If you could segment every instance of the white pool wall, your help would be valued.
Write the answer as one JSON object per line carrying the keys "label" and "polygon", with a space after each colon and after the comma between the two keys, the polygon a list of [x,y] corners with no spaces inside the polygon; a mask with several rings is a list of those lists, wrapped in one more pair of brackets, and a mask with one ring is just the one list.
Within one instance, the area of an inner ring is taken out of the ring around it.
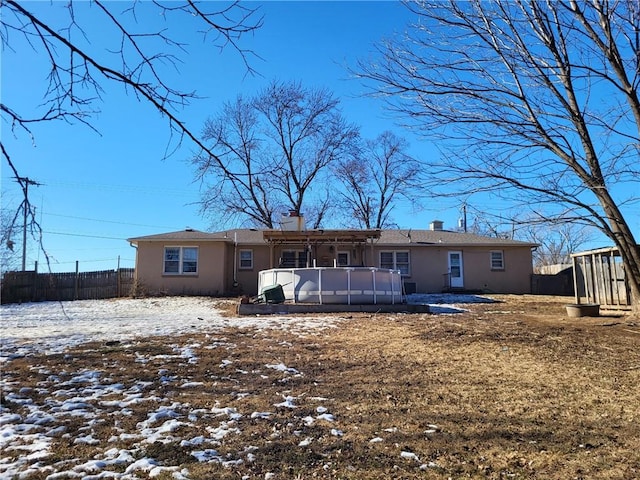
{"label": "white pool wall", "polygon": [[296,303],[337,304],[390,304],[403,303],[401,273],[396,270],[382,269],[374,267],[317,267],[313,268],[282,268],[259,271],[258,288],[259,293],[265,287],[281,284],[286,300]]}

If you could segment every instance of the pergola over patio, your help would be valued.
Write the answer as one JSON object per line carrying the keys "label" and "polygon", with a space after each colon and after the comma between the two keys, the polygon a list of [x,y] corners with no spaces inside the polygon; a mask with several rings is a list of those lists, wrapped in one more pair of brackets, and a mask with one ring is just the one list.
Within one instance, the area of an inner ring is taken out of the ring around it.
{"label": "pergola over patio", "polygon": [[[367,243],[373,246],[373,242],[381,237],[381,230],[377,229],[361,230],[329,230],[325,229],[303,230],[264,230],[263,235],[264,240],[270,245],[271,253],[271,266],[274,267],[274,256],[273,254],[275,246],[295,246],[304,248],[306,251],[311,252],[319,247],[328,246],[336,261],[339,248],[349,247],[360,252],[361,264],[365,267],[365,255]],[[315,257],[312,264],[306,266],[310,267],[315,266]]]}
{"label": "pergola over patio", "polygon": [[346,244],[366,244],[370,240],[379,239],[382,231],[378,229],[362,230],[323,230],[325,229],[295,231],[279,230],[264,230],[263,237],[268,243],[283,244],[329,244],[333,243]]}

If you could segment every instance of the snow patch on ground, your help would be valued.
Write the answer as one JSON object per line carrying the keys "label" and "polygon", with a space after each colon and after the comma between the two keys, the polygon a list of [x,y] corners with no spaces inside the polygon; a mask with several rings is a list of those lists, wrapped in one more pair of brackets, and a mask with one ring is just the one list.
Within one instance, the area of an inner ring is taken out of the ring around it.
{"label": "snow patch on ground", "polygon": [[[92,341],[124,341],[141,336],[169,336],[178,334],[220,330],[228,327],[281,328],[296,330],[331,328],[337,319],[329,317],[289,317],[273,316],[223,317],[215,307],[215,300],[208,297],[161,297],[163,298],[88,300],[70,302],[49,302],[3,305],[0,309],[2,324],[2,361],[9,355],[25,355],[34,350],[47,353],[60,353],[70,346]],[[186,349],[181,355],[190,355]]]}
{"label": "snow patch on ground", "polygon": [[495,303],[495,300],[483,296],[468,294],[453,294],[444,293],[440,294],[412,294],[407,296],[407,304],[429,305],[431,314],[451,314],[462,313],[468,310],[461,306],[465,304],[484,303]]}
{"label": "snow patch on ground", "polygon": [[[147,388],[149,383],[137,381],[129,385],[111,382],[108,372],[83,369],[82,363],[70,363],[65,382],[57,372],[45,372],[49,377],[36,388],[16,388],[17,380],[2,376],[0,387],[7,402],[21,407],[20,414],[11,412],[5,405],[0,406],[0,464],[0,478],[27,478],[34,474],[52,480],[59,478],[106,478],[135,479],[141,476],[152,478],[162,475],[178,479],[189,479],[188,469],[162,464],[154,458],[138,458],[147,445],[157,442],[179,442],[199,462],[216,462],[229,468],[256,460],[256,447],[248,445],[233,458],[219,456],[216,448],[226,436],[240,434],[244,421],[269,421],[274,412],[242,412],[233,407],[220,405],[207,409],[196,409],[173,398],[161,398]],[[224,317],[215,309],[215,300],[203,297],[167,297],[157,298],[34,303],[0,306],[2,325],[0,364],[34,353],[63,353],[70,347],[90,341],[127,342],[141,337],[160,336],[175,337],[183,333],[214,332],[230,327],[265,329],[288,329],[303,334],[333,327],[343,320],[338,316],[252,316],[234,318]],[[275,410],[286,409],[292,412],[315,410],[316,415],[301,416],[300,423],[306,426],[318,425],[327,429],[327,434],[338,437],[345,435],[352,426],[340,424],[338,414],[317,403],[328,399],[321,397],[309,398],[283,395],[282,401],[273,405]],[[53,438],[70,436],[62,423],[70,417],[83,420],[85,427],[69,441],[76,445],[103,445],[103,452],[93,458],[53,463],[47,461]],[[492,301],[488,298],[466,295],[410,295],[409,303],[429,304],[433,313],[452,313],[464,311],[460,304]],[[145,421],[138,422],[134,432],[118,430],[118,418],[127,415],[130,407],[143,402],[152,406]],[[234,346],[218,339],[207,345],[172,345],[174,354],[170,356],[192,364],[199,363],[193,348],[230,348]],[[111,438],[95,438],[93,427],[106,413],[114,417],[114,432]],[[183,439],[177,432],[189,431],[186,427],[196,427],[203,418],[214,419],[218,427],[207,427],[207,434]],[[276,363],[265,365],[268,375],[304,376],[295,366]],[[156,372],[161,383],[178,382],[164,368]],[[201,383],[185,381],[176,385],[181,389],[200,388]],[[297,444],[305,449],[317,439],[305,435]],[[400,457],[420,464],[417,454],[403,451]],[[137,362],[146,366],[156,357],[139,354]],[[396,431],[390,427],[369,442],[384,442],[384,433]],[[219,368],[232,368],[232,361],[226,359]],[[128,444],[127,448],[113,448],[115,442]],[[436,425],[428,425],[433,432],[439,431]],[[433,465],[423,464],[419,468],[428,468]]]}

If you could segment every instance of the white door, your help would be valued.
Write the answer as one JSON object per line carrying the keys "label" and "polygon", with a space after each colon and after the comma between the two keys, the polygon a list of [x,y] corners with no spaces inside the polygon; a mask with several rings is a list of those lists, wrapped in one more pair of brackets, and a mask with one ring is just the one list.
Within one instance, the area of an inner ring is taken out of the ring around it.
{"label": "white door", "polygon": [[448,254],[448,271],[450,279],[450,287],[455,288],[464,288],[463,271],[462,252],[458,251],[449,251]]}

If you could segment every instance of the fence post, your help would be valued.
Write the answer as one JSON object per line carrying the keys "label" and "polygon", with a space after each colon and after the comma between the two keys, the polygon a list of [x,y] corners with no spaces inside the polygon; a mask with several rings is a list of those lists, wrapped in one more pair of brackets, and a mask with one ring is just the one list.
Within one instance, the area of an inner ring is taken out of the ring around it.
{"label": "fence post", "polygon": [[117,277],[116,281],[117,283],[117,289],[116,294],[117,292],[117,298],[121,298],[121,280],[120,259],[120,255],[118,255],[117,260],[117,271],[116,269]]}
{"label": "fence post", "polygon": [[38,261],[35,261],[34,266],[34,271],[32,281],[31,297],[30,301],[35,301],[38,297],[38,290],[37,292],[38,284]]}
{"label": "fence post", "polygon": [[75,275],[74,284],[74,300],[78,300],[79,279],[79,261],[76,261]]}

